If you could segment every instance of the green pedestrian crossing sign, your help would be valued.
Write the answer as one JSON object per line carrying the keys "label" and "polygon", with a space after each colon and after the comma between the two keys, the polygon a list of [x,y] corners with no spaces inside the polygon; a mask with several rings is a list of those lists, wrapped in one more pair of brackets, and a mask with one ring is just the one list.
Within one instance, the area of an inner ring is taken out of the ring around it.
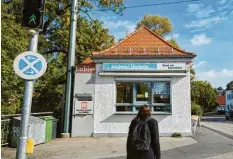
{"label": "green pedestrian crossing sign", "polygon": [[41,24],[42,26],[43,20],[42,16],[39,10],[24,9],[23,12],[23,16],[22,25],[23,27],[34,28],[40,28]]}
{"label": "green pedestrian crossing sign", "polygon": [[32,28],[43,29],[43,17],[45,9],[45,1],[47,0],[22,0],[24,1],[23,8],[24,6],[23,12],[22,25],[20,26],[27,28]]}
{"label": "green pedestrian crossing sign", "polygon": [[36,24],[36,17],[33,13],[32,16],[29,17],[29,24],[34,23],[32,24]]}

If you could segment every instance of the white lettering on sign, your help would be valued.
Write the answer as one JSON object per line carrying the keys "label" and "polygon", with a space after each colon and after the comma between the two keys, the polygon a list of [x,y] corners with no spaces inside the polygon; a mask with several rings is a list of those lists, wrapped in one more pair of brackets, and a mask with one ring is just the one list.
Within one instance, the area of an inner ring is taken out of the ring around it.
{"label": "white lettering on sign", "polygon": [[95,71],[95,65],[91,64],[93,65],[84,65],[80,64],[79,66],[78,64],[77,71],[77,72],[82,73],[94,73]]}

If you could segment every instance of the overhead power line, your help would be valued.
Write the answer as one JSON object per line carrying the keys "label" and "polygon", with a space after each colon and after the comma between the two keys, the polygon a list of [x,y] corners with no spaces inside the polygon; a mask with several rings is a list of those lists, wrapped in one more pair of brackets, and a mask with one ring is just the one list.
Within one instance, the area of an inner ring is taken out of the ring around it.
{"label": "overhead power line", "polygon": [[[124,7],[125,9],[138,8],[145,7],[156,6],[165,5],[176,4],[188,2],[188,3],[191,2],[199,2],[202,0],[185,0],[181,1],[177,1],[171,2],[166,2],[151,4],[145,4],[132,6],[128,6]],[[111,10],[109,9],[99,9],[97,10],[94,11],[102,11]]]}

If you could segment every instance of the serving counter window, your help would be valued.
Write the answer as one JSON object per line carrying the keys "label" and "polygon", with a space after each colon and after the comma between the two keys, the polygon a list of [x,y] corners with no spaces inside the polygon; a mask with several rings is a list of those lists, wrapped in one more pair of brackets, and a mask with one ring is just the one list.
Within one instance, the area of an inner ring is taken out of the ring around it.
{"label": "serving counter window", "polygon": [[123,81],[125,82],[117,82],[116,85],[117,92],[116,103],[116,112],[120,112],[125,113],[129,112],[133,113],[137,113],[137,110],[138,112],[140,106],[144,104],[148,104],[151,106],[152,112],[157,113],[155,112],[164,113],[171,113],[171,109],[170,90],[170,82],[161,81],[147,82],[149,81],[142,82],[144,81],[136,82],[127,82]]}

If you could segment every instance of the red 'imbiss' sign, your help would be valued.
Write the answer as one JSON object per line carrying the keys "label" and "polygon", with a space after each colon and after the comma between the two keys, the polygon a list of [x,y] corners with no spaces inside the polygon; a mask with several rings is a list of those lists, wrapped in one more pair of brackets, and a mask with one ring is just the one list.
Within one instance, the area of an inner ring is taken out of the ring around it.
{"label": "red 'imbiss' sign", "polygon": [[78,64],[77,71],[77,72],[82,73],[94,73],[95,71],[95,65],[91,64],[85,65],[87,64],[80,64],[79,66]]}

